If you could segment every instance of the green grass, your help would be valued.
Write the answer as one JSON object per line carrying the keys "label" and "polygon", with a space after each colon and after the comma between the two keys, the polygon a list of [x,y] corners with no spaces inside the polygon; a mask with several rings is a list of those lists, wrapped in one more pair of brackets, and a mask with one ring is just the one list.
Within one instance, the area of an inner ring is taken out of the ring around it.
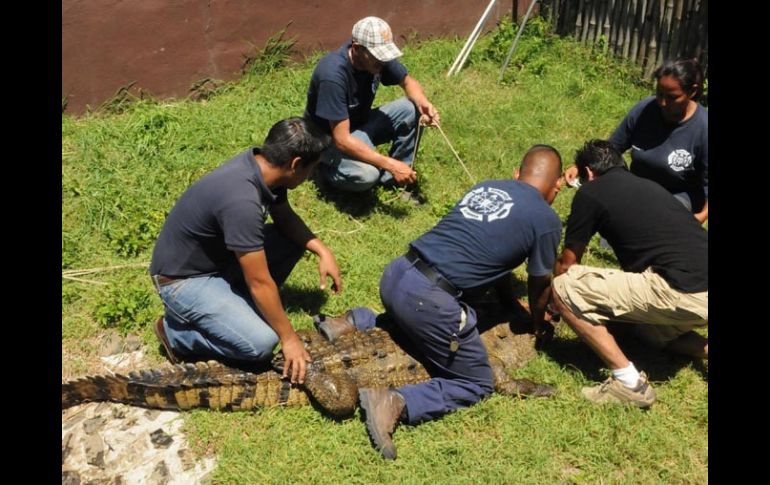
{"label": "green grass", "polygon": [[[216,452],[219,462],[214,481],[224,483],[655,483],[705,483],[708,470],[708,373],[703,365],[631,346],[627,353],[639,368],[649,371],[660,400],[650,411],[595,406],[580,399],[580,387],[604,378],[599,360],[562,325],[553,344],[517,375],[553,383],[560,391],[556,398],[524,401],[495,396],[478,405],[416,427],[400,427],[395,436],[399,459],[386,464],[371,447],[360,419],[335,422],[310,409],[264,409],[253,413],[190,412],[185,424],[197,449]],[[274,121],[303,113],[307,83],[318,53],[305,62],[281,68],[254,69],[240,81],[219,86],[206,100],[161,102],[145,99],[122,105],[113,113],[92,113],[80,118],[62,116],[62,271],[149,261],[157,233],[177,197],[196,179],[250,145],[260,143]],[[530,23],[501,85],[496,81],[510,34],[492,34],[481,38],[461,75],[447,79],[444,74],[463,44],[463,39],[441,39],[403,46],[405,63],[441,113],[442,127],[476,179],[509,177],[529,145],[548,142],[559,149],[567,165],[586,138],[607,137],[629,108],[653,88],[637,78],[636,71],[569,41],[550,36],[539,22]],[[344,277],[345,293],[336,297],[320,291],[314,257],[302,258],[284,287],[283,300],[296,328],[311,328],[312,313],[337,314],[352,306],[367,305],[379,310],[378,283],[383,266],[404,251],[407,243],[434,225],[472,184],[437,131],[427,130],[415,165],[426,204],[416,207],[398,199],[393,191],[379,189],[367,194],[321,194],[313,183],[305,183],[289,195],[294,208],[335,252]],[[69,358],[65,366],[71,373],[85,372],[96,351],[95,339],[112,327],[142,335],[156,363],[161,361],[150,324],[163,310],[143,268],[130,268],[82,276],[106,286],[62,280],[62,346]],[[589,265],[618,266],[612,253],[600,248],[595,238],[584,260]],[[553,207],[565,222],[574,191],[565,188]],[[401,89],[381,87],[376,104],[400,97]],[[525,282],[523,267],[514,273]],[[282,56],[272,52],[269,63]]]}

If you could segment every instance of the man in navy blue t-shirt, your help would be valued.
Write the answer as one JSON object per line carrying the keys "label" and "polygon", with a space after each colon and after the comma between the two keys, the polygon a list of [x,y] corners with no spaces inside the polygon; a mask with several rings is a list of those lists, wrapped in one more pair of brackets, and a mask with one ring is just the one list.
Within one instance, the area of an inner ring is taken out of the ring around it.
{"label": "man in navy blue t-shirt", "polygon": [[[291,373],[292,382],[303,382],[309,356],[284,311],[278,290],[306,249],[319,257],[318,269],[323,290],[329,276],[334,282],[332,290],[338,293],[342,289],[338,266],[331,250],[314,235],[290,206],[286,194],[305,180],[317,164],[320,155],[330,142],[329,137],[306,119],[291,118],[276,123],[270,130],[262,147],[252,147],[226,162],[199,180],[183,193],[167,217],[153,252],[150,273],[166,309],[165,316],[156,323],[155,331],[171,360],[223,360],[249,363],[270,360],[273,348],[280,341],[285,360],[284,377]],[[272,216],[274,224],[265,224],[268,213]]]}
{"label": "man in navy blue t-shirt", "polygon": [[[380,295],[387,314],[398,328],[405,334],[431,370],[432,380],[394,390],[383,388],[360,390],[361,405],[366,413],[367,427],[377,447],[385,458],[395,458],[396,451],[390,436],[399,420],[412,424],[437,418],[451,411],[474,404],[493,391],[493,378],[487,355],[478,331],[476,312],[460,299],[464,292],[473,293],[511,276],[511,271],[527,260],[529,302],[536,334],[542,335],[553,328],[544,320],[551,278],[561,234],[561,221],[551,206],[561,186],[561,159],[555,148],[545,145],[536,145],[529,150],[514,175],[515,180],[489,180],[475,185],[435,227],[411,243],[407,254],[396,259],[386,267],[380,282]],[[359,307],[351,310],[343,317],[336,317],[321,323],[321,330],[338,334],[375,326],[376,315],[368,308]],[[513,306],[515,295],[504,295],[507,304]]]}
{"label": "man in navy blue t-shirt", "polygon": [[[367,190],[378,183],[405,185],[416,181],[416,172],[411,168],[416,144],[418,121],[434,125],[439,122],[439,114],[425,95],[419,82],[408,74],[406,68],[397,60],[402,54],[393,41],[391,29],[385,21],[376,17],[366,17],[355,24],[350,40],[321,59],[313,72],[308,90],[305,115],[333,137],[334,146],[323,155],[321,171],[332,186],[342,190],[358,192]],[[401,86],[407,96],[372,110],[372,104],[380,84]],[[389,142],[393,142],[388,156],[377,153],[375,146]]]}

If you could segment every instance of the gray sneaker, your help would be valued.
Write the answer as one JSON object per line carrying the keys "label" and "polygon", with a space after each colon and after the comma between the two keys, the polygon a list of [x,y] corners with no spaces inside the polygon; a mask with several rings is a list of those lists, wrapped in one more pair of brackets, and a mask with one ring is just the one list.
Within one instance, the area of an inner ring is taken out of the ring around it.
{"label": "gray sneaker", "polygon": [[581,392],[585,398],[596,403],[602,403],[607,402],[623,404],[630,404],[642,408],[648,408],[656,401],[656,392],[649,383],[647,376],[644,372],[641,372],[639,381],[636,387],[633,389],[628,388],[612,376],[599,385],[591,387],[584,387]]}

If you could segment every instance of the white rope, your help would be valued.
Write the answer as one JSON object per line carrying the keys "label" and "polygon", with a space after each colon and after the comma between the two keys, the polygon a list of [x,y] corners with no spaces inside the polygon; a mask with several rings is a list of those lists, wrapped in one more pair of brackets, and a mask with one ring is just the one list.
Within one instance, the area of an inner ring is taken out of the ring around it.
{"label": "white rope", "polygon": [[134,267],[145,267],[149,265],[149,262],[142,262],[140,263],[135,263],[105,267],[84,269],[77,269],[62,271],[62,277],[73,276],[78,276],[100,272],[118,269]]}
{"label": "white rope", "polygon": [[318,234],[324,232],[347,235],[352,234],[361,230],[364,228],[364,224],[358,221],[354,218],[349,215],[347,216],[354,222],[360,226],[356,229],[348,231],[341,231],[329,229],[322,229],[314,232]]}
{"label": "white rope", "polygon": [[68,275],[63,275],[62,278],[65,279],[80,282],[99,285],[106,285],[107,283],[99,281],[91,280],[83,278],[79,278],[74,276]]}
{"label": "white rope", "polygon": [[440,125],[436,123],[436,126],[449,147],[473,183],[477,182],[468,170],[462,159],[460,157],[443,131]]}

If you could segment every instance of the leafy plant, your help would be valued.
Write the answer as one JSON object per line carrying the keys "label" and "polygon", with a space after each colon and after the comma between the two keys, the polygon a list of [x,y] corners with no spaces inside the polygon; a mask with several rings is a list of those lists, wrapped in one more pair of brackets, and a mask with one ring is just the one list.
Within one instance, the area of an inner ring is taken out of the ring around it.
{"label": "leafy plant", "polygon": [[158,211],[150,211],[145,214],[140,214],[136,213],[131,216],[127,217],[125,223],[119,225],[109,233],[109,237],[112,247],[117,255],[124,257],[132,257],[136,256],[150,248],[155,242],[165,219],[165,213]]}
{"label": "leafy plant", "polygon": [[[538,76],[544,74],[548,64],[552,61],[547,51],[554,39],[549,23],[539,17],[529,18],[526,24],[509,64],[509,70],[519,70],[526,69]],[[489,43],[483,52],[483,58],[501,64],[505,59],[515,39],[519,26],[513,24],[509,18],[505,17],[498,25],[498,29],[492,33]]]}
{"label": "leafy plant", "polygon": [[94,313],[95,320],[101,326],[107,328],[115,328],[124,334],[136,330],[154,318],[154,306],[157,302],[148,279],[145,283],[135,278],[128,280],[124,279],[118,283],[109,285],[98,300]]}

